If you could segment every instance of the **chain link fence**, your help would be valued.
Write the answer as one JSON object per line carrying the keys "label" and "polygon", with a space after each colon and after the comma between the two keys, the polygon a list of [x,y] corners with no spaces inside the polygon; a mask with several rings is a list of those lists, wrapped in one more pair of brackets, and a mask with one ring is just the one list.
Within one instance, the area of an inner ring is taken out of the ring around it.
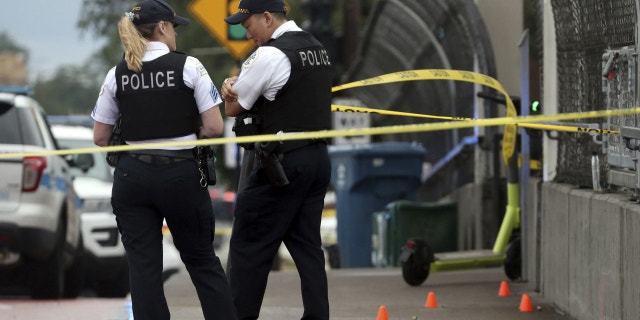
{"label": "chain link fence", "polygon": [[[372,10],[365,30],[360,53],[352,67],[346,74],[344,82],[354,81],[394,72],[416,69],[442,69],[473,70],[496,78],[496,68],[490,39],[483,20],[474,1],[464,0],[379,0]],[[477,89],[474,84],[457,81],[412,81],[351,89],[347,95],[358,98],[367,107],[425,114],[473,118],[477,116],[474,104]],[[465,138],[475,136],[474,129],[458,129],[449,131],[420,132],[372,137],[373,142],[390,141],[413,141],[422,143],[427,149],[426,161],[436,166],[445,161],[452,150],[462,148],[460,154],[445,167],[434,171],[438,174],[429,178],[438,181],[426,185],[419,192],[427,200],[437,200],[461,186],[474,181],[474,144],[465,144]],[[371,127],[421,123],[441,121],[437,120],[371,115]],[[500,107],[488,101],[484,111],[485,117],[496,117]],[[482,142],[487,149],[498,148],[493,138]],[[498,128],[487,128],[487,136],[491,137],[497,134]]]}
{"label": "chain link fence", "polygon": [[[556,34],[558,85],[558,112],[562,113],[625,108],[633,107],[635,96],[635,55],[627,55],[635,43],[635,31],[637,19],[636,0],[552,0],[552,4]],[[593,187],[591,160],[594,152],[600,156],[600,182],[606,189],[613,184],[621,184],[622,180],[601,179],[611,175],[609,171],[632,167],[631,155],[619,135],[604,136],[593,134],[560,133],[552,138],[558,139],[558,157],[556,181],[587,187]],[[583,127],[596,126],[618,131],[622,125],[638,126],[635,115],[616,118],[603,118],[576,120]],[[613,61],[609,71],[604,70],[609,57],[621,50],[626,53]]]}

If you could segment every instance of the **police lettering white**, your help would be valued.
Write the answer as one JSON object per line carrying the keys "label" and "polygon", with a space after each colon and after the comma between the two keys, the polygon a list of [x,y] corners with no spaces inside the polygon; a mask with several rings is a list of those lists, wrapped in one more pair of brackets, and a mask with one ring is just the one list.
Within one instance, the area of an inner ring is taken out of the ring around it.
{"label": "police lettering white", "polygon": [[126,75],[121,75],[121,82],[122,88],[120,89],[124,92],[128,89],[134,90],[145,89],[150,89],[170,87],[175,87],[175,77],[174,75],[175,71],[171,70],[166,71],[154,72]]}
{"label": "police lettering white", "polygon": [[302,51],[298,52],[300,58],[302,62],[302,67],[313,66],[320,66],[322,65],[327,66],[331,65],[327,51],[323,49],[318,50],[312,50]]}

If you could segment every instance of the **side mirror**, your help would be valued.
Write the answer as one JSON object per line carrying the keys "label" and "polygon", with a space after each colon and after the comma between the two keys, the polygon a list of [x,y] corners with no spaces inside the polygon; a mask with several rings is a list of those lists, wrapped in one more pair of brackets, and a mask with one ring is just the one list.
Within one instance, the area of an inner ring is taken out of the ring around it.
{"label": "side mirror", "polygon": [[74,156],[73,162],[73,166],[80,169],[84,171],[86,171],[93,167],[95,164],[94,155],[90,153],[85,153],[87,154],[78,154]]}

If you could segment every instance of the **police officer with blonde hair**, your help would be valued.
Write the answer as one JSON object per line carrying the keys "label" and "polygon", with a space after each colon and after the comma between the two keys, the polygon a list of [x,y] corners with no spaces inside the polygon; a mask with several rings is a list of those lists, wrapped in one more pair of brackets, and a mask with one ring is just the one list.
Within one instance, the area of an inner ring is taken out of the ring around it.
{"label": "police officer with blonde hair", "polygon": [[[236,319],[227,279],[219,259],[213,250],[214,224],[213,210],[206,186],[201,184],[202,176],[194,157],[195,145],[135,150],[121,154],[115,168],[112,198],[112,205],[127,256],[130,276],[130,287],[133,315],[136,320],[163,320],[171,318],[164,292],[162,274],[162,224],[165,219],[196,290],[205,319]],[[128,145],[156,142],[183,142],[194,141],[200,137],[217,137],[223,132],[223,121],[219,106],[222,101],[204,66],[196,58],[176,52],[176,28],[190,21],[177,15],[168,4],[160,0],[142,0],[120,19],[118,29],[125,52],[123,60],[108,72],[92,114],[94,121],[94,142],[100,146],[108,146],[113,128],[119,118],[122,137]]]}
{"label": "police officer with blonde hair", "polygon": [[[295,262],[301,281],[302,298],[304,309],[302,319],[329,320],[328,289],[323,249],[321,245],[320,226],[324,198],[330,181],[331,167],[325,139],[305,139],[243,145],[247,149],[254,149],[257,162],[237,196],[230,246],[228,271],[232,293],[239,319],[258,319],[271,265],[281,244],[285,244]],[[227,115],[236,117],[234,129],[237,136],[317,131],[331,129],[331,62],[326,50],[317,39],[297,26],[295,22],[286,20],[286,8],[283,0],[241,0],[237,12],[224,20],[230,24],[241,24],[258,48],[243,64],[239,76],[226,80],[221,89]]]}

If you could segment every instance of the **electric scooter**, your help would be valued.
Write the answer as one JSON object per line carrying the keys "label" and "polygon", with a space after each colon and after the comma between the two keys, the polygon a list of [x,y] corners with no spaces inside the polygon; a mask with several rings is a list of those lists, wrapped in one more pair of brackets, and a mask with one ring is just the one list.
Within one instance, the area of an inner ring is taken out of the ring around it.
{"label": "electric scooter", "polygon": [[[482,268],[497,267],[503,265],[505,273],[510,280],[518,280],[522,277],[521,244],[519,231],[520,223],[520,188],[519,184],[517,155],[512,155],[508,164],[507,190],[508,194],[506,212],[504,216],[494,245],[491,250],[476,250],[452,252],[434,253],[426,240],[418,237],[413,237],[407,240],[401,251],[400,258],[403,279],[411,286],[419,286],[426,280],[430,272],[436,272]],[[478,93],[479,97],[490,99],[499,103],[505,104],[506,100]],[[514,104],[520,103],[518,99],[513,98]]]}

